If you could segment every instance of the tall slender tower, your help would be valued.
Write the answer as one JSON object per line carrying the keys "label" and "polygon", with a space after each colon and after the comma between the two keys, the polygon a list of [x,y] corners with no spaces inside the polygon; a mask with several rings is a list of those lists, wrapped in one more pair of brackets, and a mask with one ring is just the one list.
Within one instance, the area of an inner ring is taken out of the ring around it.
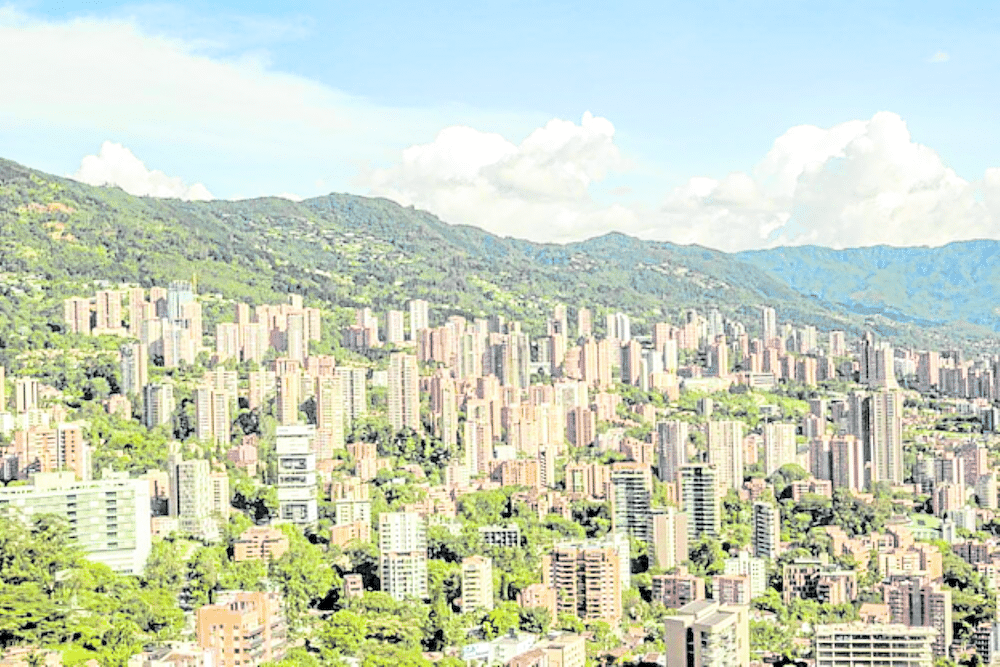
{"label": "tall slender tower", "polygon": [[366,372],[365,368],[337,367],[334,373],[341,383],[341,391],[344,403],[344,413],[346,428],[350,429],[353,425],[354,421],[367,413]]}
{"label": "tall slender tower", "polygon": [[687,517],[688,539],[689,544],[694,542],[704,535],[717,537],[721,529],[721,505],[718,486],[718,472],[714,466],[701,464],[687,465],[681,467],[681,498],[682,508]]}
{"label": "tall slender tower", "polygon": [[677,420],[657,422],[658,470],[658,476],[661,481],[670,482],[676,482],[680,467],[687,463],[688,423]]}
{"label": "tall slender tower", "polygon": [[873,389],[891,389],[897,387],[895,376],[894,357],[894,349],[886,342],[876,343],[874,335],[871,331],[864,333],[860,346],[860,383],[864,384]]}
{"label": "tall slender tower", "polygon": [[146,385],[143,389],[143,406],[144,424],[149,428],[168,423],[175,408],[172,382],[169,378],[162,383]]}
{"label": "tall slender tower", "polygon": [[285,344],[287,357],[303,363],[308,355],[308,333],[306,330],[306,322],[304,314],[300,313],[292,313],[287,316],[287,325],[285,333]]}
{"label": "tall slender tower", "polygon": [[281,520],[299,524],[314,524],[318,518],[316,471],[316,456],[313,452],[312,441],[315,437],[315,428],[311,426],[278,426],[276,433],[276,452],[278,460],[277,492],[279,507],[279,516]]}
{"label": "tall slender tower", "polygon": [[398,431],[404,428],[409,428],[415,431],[421,431],[420,415],[419,374],[416,355],[401,353],[393,353],[390,357],[390,363],[388,381],[388,406],[389,420],[393,429]]}
{"label": "tall slender tower", "polygon": [[577,312],[577,328],[578,338],[585,338],[592,335],[592,313],[590,309],[586,308],[580,308]]}
{"label": "tall slender tower", "polygon": [[379,517],[379,545],[380,557],[379,572],[382,590],[397,600],[409,598],[424,599],[428,594],[427,548],[426,525],[425,521],[418,513],[404,512],[383,512]]}
{"label": "tall slender tower", "polygon": [[764,473],[769,476],[779,469],[783,465],[796,462],[797,449],[796,436],[796,428],[794,424],[778,423],[769,423],[764,426],[763,432],[764,458]]}
{"label": "tall slender tower", "polygon": [[752,517],[752,530],[751,539],[754,557],[761,558],[775,559],[779,556],[780,544],[780,509],[768,502],[758,501],[753,504]]}
{"label": "tall slender tower", "polygon": [[294,425],[299,423],[299,408],[302,400],[301,391],[301,372],[296,368],[282,373],[278,376],[277,415],[278,423],[282,425]]}
{"label": "tall slender tower", "polygon": [[648,517],[651,507],[652,485],[651,471],[648,465],[635,462],[618,462],[613,465],[611,474],[612,496],[612,527],[615,532],[627,533],[641,540],[648,540]]}
{"label": "tall slender tower", "polygon": [[419,299],[409,301],[410,325],[410,340],[414,341],[418,340],[420,330],[429,328],[429,305],[427,301]]}
{"label": "tall slender tower", "polygon": [[774,308],[766,306],[761,306],[761,335],[762,341],[765,347],[769,347],[774,346],[777,335],[776,313]]}
{"label": "tall slender tower", "polygon": [[332,449],[342,449],[345,441],[345,422],[343,388],[340,378],[329,376],[317,378],[316,407],[316,424],[318,429],[329,431]]}
{"label": "tall slender tower", "polygon": [[122,381],[120,389],[121,393],[128,396],[141,394],[143,386],[148,383],[148,351],[147,346],[140,343],[130,343],[122,346],[121,351],[121,375]]}
{"label": "tall slender tower", "polygon": [[883,391],[874,394],[866,400],[868,407],[869,438],[872,482],[886,481],[892,484],[902,484],[904,476],[902,437],[903,400],[901,392]]}
{"label": "tall slender tower", "polygon": [[709,462],[715,465],[719,474],[719,482],[722,489],[738,489],[743,483],[743,449],[744,423],[737,421],[709,421],[708,426],[708,446]]}

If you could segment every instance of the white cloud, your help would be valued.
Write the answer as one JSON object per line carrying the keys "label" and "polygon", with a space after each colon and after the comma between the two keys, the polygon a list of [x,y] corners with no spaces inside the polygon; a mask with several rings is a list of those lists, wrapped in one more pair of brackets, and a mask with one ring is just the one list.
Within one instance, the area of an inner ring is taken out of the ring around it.
{"label": "white cloud", "polygon": [[[389,108],[355,98],[311,80],[272,70],[265,58],[247,55],[225,60],[205,54],[213,50],[201,42],[150,36],[129,19],[42,21],[0,7],[0,144],[11,159],[39,153],[66,155],[65,163],[22,162],[57,173],[72,172],[78,159],[110,136],[127,144],[84,159],[77,177],[161,196],[211,196],[193,181],[207,182],[217,197],[295,193],[311,196],[342,188],[355,176],[367,191],[430,210],[449,222],[474,224],[498,233],[542,240],[576,240],[615,230],[655,239],[735,249],[781,244],[819,243],[838,247],[871,244],[937,244],[955,239],[1000,235],[1000,170],[990,170],[981,182],[970,183],[956,175],[931,148],[914,143],[902,118],[889,112],[824,128],[804,125],[787,130],[753,169],[717,178],[699,175],[680,185],[664,184],[655,203],[640,204],[642,193],[626,195],[624,186],[648,183],[654,170],[637,175],[616,143],[612,121],[586,113],[579,122],[461,108],[433,109]],[[147,169],[132,153],[157,156],[155,167],[172,176]],[[685,156],[664,156],[681,163]]]}
{"label": "white cloud", "polygon": [[[383,159],[461,119],[479,126],[532,128],[538,121],[525,115],[486,112],[453,107],[442,109],[411,109],[380,106],[309,79],[274,70],[260,51],[242,52],[226,58],[210,54],[218,51],[204,38],[185,40],[151,34],[137,25],[139,18],[40,20],[10,8],[0,7],[0,143],[7,157],[59,174],[74,170],[78,158],[111,135],[140,155],[159,153],[157,167],[188,181],[205,180],[218,197],[298,192],[320,181],[346,187],[362,166]],[[326,193],[311,189],[304,197]]]}
{"label": "white cloud", "polygon": [[895,113],[880,112],[867,122],[851,121],[825,130],[810,126],[793,128],[780,137],[747,181],[746,175],[739,176],[743,198],[734,202],[730,194],[732,176],[708,189],[699,181],[699,193],[692,194],[690,188],[675,190],[661,210],[668,228],[686,223],[700,230],[696,236],[702,243],[730,249],[771,245],[810,243],[835,247],[884,244],[898,245],[943,244],[958,237],[970,238],[996,235],[999,226],[975,197],[975,186],[956,175],[932,149],[913,142],[904,121]]}
{"label": "white cloud", "polygon": [[77,172],[71,177],[82,182],[95,186],[114,185],[120,187],[126,192],[133,195],[190,200],[209,200],[214,198],[205,186],[199,183],[189,186],[184,183],[180,178],[168,176],[161,171],[151,170],[128,149],[120,144],[106,141],[102,144],[99,154],[84,157]]}
{"label": "white cloud", "polygon": [[947,52],[939,50],[932,55],[928,60],[928,62],[933,63],[942,63],[946,62],[950,60],[950,56]]}
{"label": "white cloud", "polygon": [[[700,244],[727,250],[810,243],[831,246],[942,244],[958,238],[996,237],[1000,231],[1000,169],[989,171],[983,184],[969,183],[946,166],[934,150],[913,142],[902,117],[885,111],[867,120],[850,121],[828,128],[797,126],[784,133],[750,173],[737,172],[720,179],[695,177],[668,192],[658,207],[598,206],[589,189],[610,171],[622,168],[624,160],[615,144],[612,122],[585,114],[580,125],[554,119],[517,145],[498,136],[458,126],[441,131],[434,142],[405,149],[396,165],[370,174],[366,182],[372,192],[433,211],[447,221],[477,225],[493,232],[548,241],[578,240],[613,229],[651,239]],[[977,189],[983,189],[983,203],[977,200]]]}
{"label": "white cloud", "polygon": [[590,197],[588,188],[609,172],[622,166],[622,159],[613,140],[614,128],[611,122],[587,112],[579,124],[557,118],[534,131],[518,145],[496,134],[484,133],[469,127],[450,127],[441,131],[432,143],[412,146],[404,151],[397,165],[369,173],[363,180],[371,193],[434,211],[446,220],[477,225],[496,233],[547,240],[564,240],[597,234],[611,227],[634,223],[634,212],[621,207],[598,207]]}

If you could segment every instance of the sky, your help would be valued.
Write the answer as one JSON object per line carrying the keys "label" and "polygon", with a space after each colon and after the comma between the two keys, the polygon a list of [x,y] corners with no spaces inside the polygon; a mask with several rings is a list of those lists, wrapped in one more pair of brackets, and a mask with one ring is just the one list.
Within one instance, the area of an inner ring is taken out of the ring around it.
{"label": "sky", "polygon": [[808,2],[804,0],[604,3],[482,0],[478,2],[176,2],[153,4],[69,1],[0,1],[0,156],[47,172],[154,197],[237,199],[272,195],[296,199],[342,192],[384,197],[431,211],[447,222],[476,225],[498,234],[551,242],[575,241],[616,230],[643,238],[735,250],[804,244],[846,247],[874,245],[937,245],[968,238],[1000,238],[1000,123],[996,123],[1000,57],[994,46],[1000,15],[982,2]]}

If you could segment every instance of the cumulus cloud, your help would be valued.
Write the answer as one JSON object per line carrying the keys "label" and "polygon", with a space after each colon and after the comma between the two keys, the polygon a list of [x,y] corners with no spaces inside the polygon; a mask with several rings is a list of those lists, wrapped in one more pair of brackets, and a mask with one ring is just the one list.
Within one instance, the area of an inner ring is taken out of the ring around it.
{"label": "cumulus cloud", "polygon": [[598,205],[590,187],[626,162],[614,142],[614,128],[610,121],[585,114],[580,124],[554,119],[519,144],[466,127],[451,127],[440,132],[434,142],[409,147],[394,166],[371,173],[367,181],[372,192],[434,211],[445,220],[477,225],[498,233],[549,241],[579,240],[613,229],[651,239],[697,244],[728,250],[809,243],[837,247],[883,244],[897,245],[942,244],[958,238],[992,237],[1000,233],[1000,169],[990,170],[981,183],[969,183],[944,164],[936,152],[913,141],[904,120],[896,114],[882,111],[868,120],[853,120],[827,128],[800,126],[787,130],[750,172],[734,172],[720,179],[696,176],[668,191],[657,206]]}
{"label": "cumulus cloud", "polygon": [[[157,168],[192,180],[187,171],[196,167],[220,198],[247,193],[255,196],[286,192],[314,196],[328,192],[310,187],[318,181],[347,185],[362,165],[394,155],[412,143],[462,119],[472,125],[534,127],[539,118],[458,108],[434,109],[392,108],[350,95],[313,80],[273,69],[266,55],[254,50],[218,57],[204,39],[183,39],[152,34],[132,18],[43,20],[0,5],[0,140],[5,156],[54,173],[72,172],[78,159],[113,134],[140,155],[154,147],[163,158]],[[257,33],[272,31],[273,26],[259,26]],[[250,37],[251,47],[262,40]]]}
{"label": "cumulus cloud", "polygon": [[928,62],[933,63],[941,63],[946,62],[950,60],[950,56],[947,52],[939,50],[932,55],[928,60]]}
{"label": "cumulus cloud", "polygon": [[466,126],[450,127],[440,131],[433,142],[413,146],[403,151],[398,163],[391,167],[371,172],[362,180],[371,193],[431,210],[446,220],[477,225],[496,233],[547,240],[564,240],[578,238],[634,222],[634,212],[622,207],[600,207],[591,199],[589,187],[623,164],[619,149],[614,143],[614,127],[610,121],[586,112],[579,124],[555,118],[516,144],[497,134],[481,132]]}
{"label": "cumulus cloud", "polygon": [[[73,156],[32,166],[63,174],[109,136],[119,137],[140,156],[157,147],[157,167],[173,177],[146,168],[128,148],[112,145],[85,159],[76,177],[155,196],[202,198],[212,196],[187,171],[196,168],[217,195],[292,193],[313,196],[356,180],[366,191],[430,210],[450,222],[478,225],[494,232],[539,240],[570,241],[617,230],[652,239],[701,244],[729,250],[788,244],[816,243],[838,247],[873,244],[937,244],[956,239],[1000,235],[1000,170],[989,170],[980,181],[968,182],[945,165],[934,150],[913,141],[901,117],[887,112],[825,128],[803,125],[785,131],[754,168],[720,177],[697,175],[682,183],[663,183],[653,198],[649,195],[654,169],[639,174],[617,143],[612,121],[587,113],[578,121],[454,107],[443,109],[399,109],[356,98],[311,80],[276,71],[262,57],[211,58],[199,43],[150,35],[128,19],[43,21],[0,7],[0,142],[8,158],[42,154]],[[683,156],[659,156],[661,160],[683,161]],[[941,62],[948,56],[942,52],[930,59]]]}
{"label": "cumulus cloud", "polygon": [[691,229],[685,238],[728,249],[809,243],[831,246],[941,244],[951,240],[995,235],[999,229],[996,220],[976,198],[976,185],[959,177],[931,148],[913,142],[904,120],[894,113],[882,112],[867,121],[852,121],[826,129],[809,126],[794,127],[781,136],[751,174],[734,174],[720,181],[696,180],[671,192],[661,209],[664,236],[685,226]]}
{"label": "cumulus cloud", "polygon": [[199,183],[189,186],[177,177],[171,177],[158,170],[150,170],[127,148],[117,143],[105,141],[97,155],[90,155],[83,158],[79,169],[71,178],[95,186],[114,185],[133,195],[188,200],[209,200],[214,198],[205,186]]}

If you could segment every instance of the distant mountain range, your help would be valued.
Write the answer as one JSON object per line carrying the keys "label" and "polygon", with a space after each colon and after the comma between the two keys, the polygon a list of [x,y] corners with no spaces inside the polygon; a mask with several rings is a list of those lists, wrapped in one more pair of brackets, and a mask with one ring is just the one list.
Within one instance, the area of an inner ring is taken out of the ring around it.
{"label": "distant mountain range", "polygon": [[1000,283],[1000,271],[994,263],[1000,243],[989,241],[950,244],[942,248],[869,248],[840,251],[814,247],[785,248],[729,254],[701,247],[646,241],[615,233],[577,243],[558,245],[498,237],[475,227],[446,224],[431,214],[385,200],[338,194],[297,202],[274,198],[240,201],[186,202],[131,196],[116,188],[88,186],[0,160],[0,270],[9,275],[33,275],[56,291],[72,291],[72,285],[94,280],[125,281],[151,285],[196,275],[200,289],[257,303],[294,291],[330,306],[400,308],[410,298],[428,298],[440,314],[479,315],[496,312],[522,320],[537,332],[555,303],[628,310],[640,330],[658,320],[675,318],[680,307],[715,308],[754,322],[759,304],[776,306],[781,320],[856,331],[870,325],[886,334],[912,338],[927,334],[977,338],[1000,328],[1000,318],[992,297]]}
{"label": "distant mountain range", "polygon": [[966,322],[986,327],[995,331],[1000,330],[1000,242],[991,239],[951,243],[939,248],[879,246],[841,250],[812,246],[788,247],[736,253],[735,257],[762,269],[800,293],[864,314],[877,312],[898,321],[933,326],[957,322]]}

